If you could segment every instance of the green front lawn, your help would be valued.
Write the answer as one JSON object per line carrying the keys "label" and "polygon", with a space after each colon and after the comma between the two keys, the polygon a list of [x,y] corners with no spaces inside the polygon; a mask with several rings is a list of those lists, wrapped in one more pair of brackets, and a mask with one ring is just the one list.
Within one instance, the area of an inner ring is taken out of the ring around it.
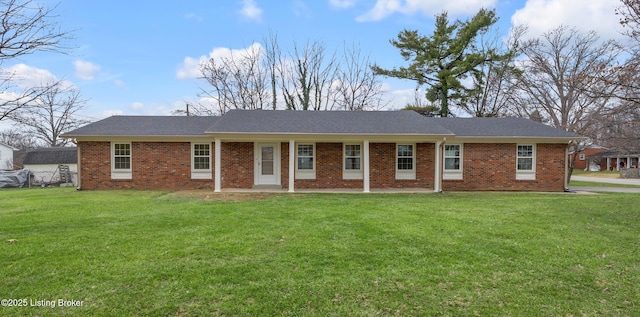
{"label": "green front lawn", "polygon": [[[1,293],[2,299],[26,299],[27,307],[0,307],[0,315],[65,316],[264,316],[276,315],[315,316],[583,316],[640,316],[640,196],[632,194],[601,194],[595,195],[504,193],[382,194],[309,194],[235,195],[233,201],[216,201],[222,195],[200,192],[184,194],[153,191],[76,191],[69,189],[0,190],[0,264],[2,268]],[[82,301],[81,307],[57,307],[58,299]],[[55,308],[30,306],[55,301]]]}

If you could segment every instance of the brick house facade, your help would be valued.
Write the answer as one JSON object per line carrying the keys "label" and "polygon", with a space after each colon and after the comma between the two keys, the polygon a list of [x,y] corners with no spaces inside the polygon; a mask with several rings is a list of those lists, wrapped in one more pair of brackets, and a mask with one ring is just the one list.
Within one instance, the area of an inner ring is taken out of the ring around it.
{"label": "brick house facade", "polygon": [[470,120],[437,118],[424,118],[411,112],[329,112],[259,111],[232,111],[220,117],[111,117],[68,133],[66,137],[75,138],[78,145],[80,189],[156,189],[171,190],[194,189],[220,190],[278,188],[291,192],[304,189],[358,189],[366,192],[379,189],[417,189],[439,191],[562,191],[566,188],[567,152],[568,141],[581,138],[575,135],[523,119],[502,118],[496,131],[496,119],[476,118]]}

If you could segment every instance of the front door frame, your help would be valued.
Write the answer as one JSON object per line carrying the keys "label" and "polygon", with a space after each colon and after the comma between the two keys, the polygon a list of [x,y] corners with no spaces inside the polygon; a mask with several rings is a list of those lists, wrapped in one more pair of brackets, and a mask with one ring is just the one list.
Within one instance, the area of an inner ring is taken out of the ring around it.
{"label": "front door frame", "polygon": [[[254,185],[281,185],[281,151],[279,142],[254,142]],[[274,150],[273,163],[274,165],[273,170],[274,174],[273,177],[262,176],[262,165],[261,159],[262,147],[266,146],[273,146]]]}

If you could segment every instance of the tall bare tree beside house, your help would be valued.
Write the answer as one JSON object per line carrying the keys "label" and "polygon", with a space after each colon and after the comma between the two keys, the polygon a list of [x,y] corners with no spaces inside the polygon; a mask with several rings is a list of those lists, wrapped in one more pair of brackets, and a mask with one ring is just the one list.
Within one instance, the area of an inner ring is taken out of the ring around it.
{"label": "tall bare tree beside house", "polygon": [[280,80],[280,87],[286,108],[292,110],[333,110],[335,103],[335,98],[331,93],[337,74],[339,64],[336,58],[335,54],[327,55],[327,51],[325,45],[317,40],[313,42],[308,42],[305,46],[301,48],[295,42],[293,52],[288,55],[286,59],[282,59],[278,65],[278,69]]}
{"label": "tall bare tree beside house", "polygon": [[82,99],[78,90],[68,86],[64,81],[60,81],[48,86],[38,99],[31,104],[28,111],[24,110],[16,112],[10,118],[19,124],[20,129],[26,134],[31,135],[38,139],[42,145],[50,147],[66,146],[71,140],[59,137],[64,133],[80,127],[90,122],[90,121],[78,118],[77,113],[84,108],[85,100]]}
{"label": "tall bare tree beside house", "polygon": [[[263,53],[260,44],[252,44],[247,51],[239,54],[232,53],[228,56],[217,59],[211,58],[201,65],[202,78],[209,84],[201,89],[202,96],[211,100],[216,108],[211,114],[222,114],[231,109],[259,109],[268,108],[270,100],[270,94],[267,82],[267,72],[262,64]],[[206,112],[206,109],[197,109],[203,105],[197,105],[193,112]]]}
{"label": "tall bare tree beside house", "polygon": [[345,46],[341,67],[338,68],[335,82],[332,86],[332,93],[335,99],[337,109],[350,111],[371,110],[377,110],[386,106],[382,97],[383,88],[378,75],[374,73],[371,67],[372,64],[368,55],[364,55],[359,46],[354,45],[350,47]]}
{"label": "tall bare tree beside house", "polygon": [[[190,115],[217,115],[232,109],[343,110],[374,110],[384,106],[382,99],[382,87],[377,77],[370,68],[369,61],[355,45],[352,49],[345,49],[343,57],[328,53],[324,44],[318,41],[310,42],[301,47],[294,43],[293,53],[283,51],[276,35],[272,34],[264,40],[264,46],[254,43],[245,54],[232,54],[226,58],[210,59],[201,65],[202,78],[207,84],[201,88],[203,98],[213,101],[209,103],[190,104]],[[175,114],[186,114],[185,110],[178,110]]]}
{"label": "tall bare tree beside house", "polygon": [[[575,29],[565,26],[560,26],[523,45],[524,58],[519,66],[522,71],[516,84],[518,91],[514,99],[516,113],[523,117],[531,118],[535,117],[557,128],[588,136],[589,127],[598,123],[599,116],[616,106],[611,97],[618,88],[614,85],[608,85],[602,81],[596,72],[607,73],[613,67],[621,52],[619,45],[614,41],[601,41],[595,32],[582,33]],[[573,150],[578,151],[578,144],[573,144]]]}
{"label": "tall bare tree beside house", "polygon": [[56,6],[50,8],[41,5],[31,0],[0,0],[0,121],[5,119],[19,109],[27,107],[43,93],[47,90],[47,87],[34,87],[23,89],[16,85],[16,76],[5,69],[5,63],[10,60],[39,51],[48,51],[63,52],[67,47],[64,42],[71,38],[71,32],[62,30],[55,21],[56,17],[54,13]]}

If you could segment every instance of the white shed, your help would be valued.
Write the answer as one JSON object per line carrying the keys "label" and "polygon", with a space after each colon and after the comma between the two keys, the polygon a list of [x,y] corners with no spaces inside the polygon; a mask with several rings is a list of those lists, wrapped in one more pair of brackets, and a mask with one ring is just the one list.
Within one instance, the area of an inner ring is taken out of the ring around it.
{"label": "white shed", "polygon": [[9,170],[13,169],[14,150],[15,151],[19,150],[18,149],[2,143],[0,143],[0,170]]}
{"label": "white shed", "polygon": [[59,165],[68,166],[73,185],[77,184],[77,147],[55,147],[53,148],[45,148],[28,151],[25,156],[24,161],[24,168],[29,169],[34,176],[33,182],[38,183],[44,182],[47,183],[56,183],[61,181]]}

